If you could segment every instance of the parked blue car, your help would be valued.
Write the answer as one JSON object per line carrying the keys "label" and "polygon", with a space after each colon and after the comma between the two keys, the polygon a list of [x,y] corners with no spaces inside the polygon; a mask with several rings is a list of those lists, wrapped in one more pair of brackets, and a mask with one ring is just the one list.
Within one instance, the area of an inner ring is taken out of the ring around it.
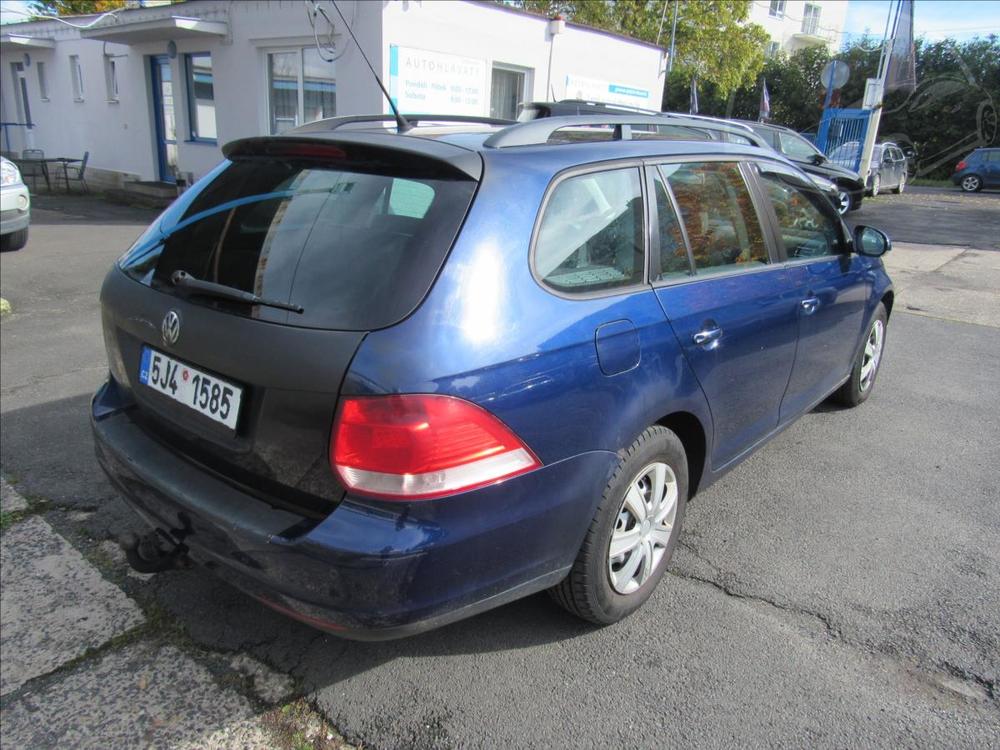
{"label": "parked blue car", "polygon": [[955,170],[951,177],[953,184],[960,186],[964,192],[977,192],[986,187],[991,188],[1000,187],[1000,148],[978,148],[956,164]]}
{"label": "parked blue car", "polygon": [[775,152],[746,145],[652,137],[657,118],[628,114],[546,118],[512,126],[425,117],[401,133],[378,117],[327,119],[279,136],[244,139],[225,146],[226,160],[168,208],[108,273],[101,295],[110,377],[93,398],[92,421],[99,463],[153,532],[121,540],[134,567],[153,572],[193,559],[280,612],[351,639],[385,639],[423,631],[546,589],[568,610],[595,623],[613,623],[637,609],[660,582],[678,538],[687,501],[828,396],[853,407],[870,397],[879,371],[894,291],[880,259],[891,243],[879,230],[858,226],[853,234],[807,176]]}

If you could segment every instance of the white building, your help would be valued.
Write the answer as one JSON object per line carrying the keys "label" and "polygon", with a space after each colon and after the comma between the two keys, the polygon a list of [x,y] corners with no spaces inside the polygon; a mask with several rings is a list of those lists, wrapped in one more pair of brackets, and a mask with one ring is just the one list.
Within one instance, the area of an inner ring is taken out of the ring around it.
{"label": "white building", "polygon": [[[200,177],[221,159],[220,145],[237,138],[274,133],[326,116],[387,112],[389,107],[329,0],[319,2],[334,23],[333,33],[322,18],[317,24],[323,51],[318,50],[304,0],[198,0],[180,4],[126,10],[86,30],[52,20],[0,26],[0,122],[0,150],[17,154],[26,148],[43,149],[46,157],[79,157],[89,151],[88,182],[114,186],[123,180],[166,181]],[[557,22],[490,3],[420,0],[339,0],[338,6],[402,111],[516,117],[519,102],[584,97],[659,110],[665,55],[653,45],[570,23]],[[81,26],[93,18],[70,19]]]}
{"label": "white building", "polygon": [[768,54],[773,56],[778,50],[791,53],[808,46],[821,45],[836,47],[841,44],[848,5],[847,0],[753,0],[749,20],[763,26],[770,36]]}

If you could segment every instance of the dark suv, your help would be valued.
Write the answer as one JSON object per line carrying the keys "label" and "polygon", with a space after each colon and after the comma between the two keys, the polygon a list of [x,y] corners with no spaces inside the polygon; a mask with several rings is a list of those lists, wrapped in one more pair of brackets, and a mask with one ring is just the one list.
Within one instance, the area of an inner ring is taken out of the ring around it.
{"label": "dark suv", "polygon": [[834,182],[840,190],[840,199],[841,213],[855,210],[861,207],[865,191],[865,182],[858,173],[831,161],[811,142],[792,129],[772,124],[748,121],[742,121],[767,140],[769,145],[790,160],[807,173],[816,174]]}
{"label": "dark suv", "polygon": [[880,257],[890,247],[887,236],[869,227],[849,228],[805,175],[772,151],[727,142],[656,139],[648,129],[661,119],[639,115],[550,118],[506,127],[440,122],[391,130],[380,117],[322,120],[278,136],[243,139],[224,147],[225,160],[169,207],[108,273],[100,295],[110,374],[92,402],[97,460],[152,532],[122,541],[131,564],[148,572],[193,559],[280,612],[349,638],[389,638],[425,630],[548,588],[567,610],[596,623],[612,623],[639,608],[662,578],[680,532],[687,501],[830,395],[851,407],[871,396],[879,371],[894,294]]}

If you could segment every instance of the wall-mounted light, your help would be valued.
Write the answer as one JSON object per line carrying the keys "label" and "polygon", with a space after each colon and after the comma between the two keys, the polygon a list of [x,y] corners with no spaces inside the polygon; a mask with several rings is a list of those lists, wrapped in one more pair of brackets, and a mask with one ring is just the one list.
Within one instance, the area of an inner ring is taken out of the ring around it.
{"label": "wall-mounted light", "polygon": [[31,59],[30,54],[26,53],[24,53],[23,58],[23,64],[25,68],[26,68],[30,67],[31,63]]}
{"label": "wall-mounted light", "polygon": [[167,56],[171,59],[175,59],[177,55],[177,46],[175,41],[169,41],[167,47]]}

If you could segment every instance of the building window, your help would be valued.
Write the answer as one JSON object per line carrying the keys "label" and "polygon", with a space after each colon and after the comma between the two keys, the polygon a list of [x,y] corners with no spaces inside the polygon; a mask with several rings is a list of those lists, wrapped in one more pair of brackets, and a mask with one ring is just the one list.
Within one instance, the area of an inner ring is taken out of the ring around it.
{"label": "building window", "polygon": [[185,56],[186,64],[188,111],[189,115],[190,137],[191,141],[215,141],[217,137],[216,112],[214,97],[214,79],[212,58],[210,53],[192,53]]}
{"label": "building window", "polygon": [[821,8],[817,5],[807,3],[804,7],[804,15],[802,23],[802,33],[806,34],[815,35],[818,33]]}
{"label": "building window", "polygon": [[72,88],[73,96],[75,101],[83,101],[84,93],[83,76],[82,69],[78,55],[70,55],[69,59],[70,63],[70,69],[72,80]]}
{"label": "building window", "polygon": [[38,80],[40,99],[43,101],[49,101],[47,82],[45,64],[44,62],[36,62],[36,68]]}
{"label": "building window", "polygon": [[119,89],[117,77],[117,61],[113,56],[107,55],[104,57],[105,73],[107,92],[107,98],[108,102],[118,102],[119,98]]}
{"label": "building window", "polygon": [[527,71],[511,67],[499,66],[494,66],[492,71],[491,92],[491,117],[510,119],[516,119],[524,102],[527,82]]}
{"label": "building window", "polygon": [[786,8],[786,0],[771,0],[770,4],[769,13],[770,17],[782,18],[784,17]]}
{"label": "building window", "polygon": [[278,134],[296,126],[336,115],[336,88],[335,63],[323,60],[315,47],[272,52],[267,54],[268,84],[269,127],[270,134]]}
{"label": "building window", "polygon": [[779,53],[780,49],[780,43],[776,41],[770,41],[767,46],[767,51],[766,53],[768,57],[773,57]]}

